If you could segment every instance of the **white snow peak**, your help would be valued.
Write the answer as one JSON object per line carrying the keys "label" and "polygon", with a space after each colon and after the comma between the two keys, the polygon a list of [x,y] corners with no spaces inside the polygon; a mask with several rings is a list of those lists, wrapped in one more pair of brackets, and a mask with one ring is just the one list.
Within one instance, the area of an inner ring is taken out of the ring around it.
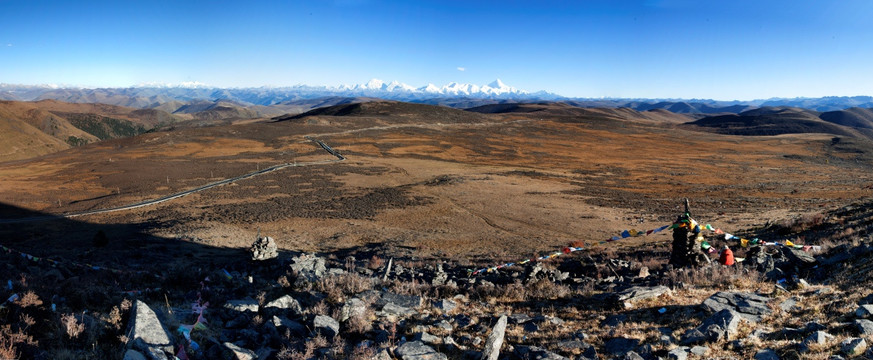
{"label": "white snow peak", "polygon": [[393,93],[391,94],[403,93],[425,95],[458,96],[490,96],[517,95],[529,94],[527,92],[507,85],[498,79],[486,85],[480,85],[464,83],[452,82],[442,86],[437,86],[433,84],[428,84],[422,87],[416,88],[395,80],[387,83],[380,79],[373,78],[366,83],[352,86],[344,85],[333,89],[341,91],[358,91],[368,93]]}

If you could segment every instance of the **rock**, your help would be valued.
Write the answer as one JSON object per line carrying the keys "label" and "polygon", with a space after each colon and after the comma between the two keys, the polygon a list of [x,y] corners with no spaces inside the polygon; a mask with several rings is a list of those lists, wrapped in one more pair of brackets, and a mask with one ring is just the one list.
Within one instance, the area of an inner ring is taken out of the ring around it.
{"label": "rock", "polygon": [[569,352],[580,349],[586,348],[590,345],[580,340],[576,339],[566,340],[560,341],[556,344],[559,349]]}
{"label": "rock", "polygon": [[382,292],[380,299],[377,301],[377,305],[383,306],[389,303],[392,303],[398,306],[415,309],[421,306],[423,301],[420,296],[412,295],[400,295],[388,292]]}
{"label": "rock", "polygon": [[[281,297],[266,304],[264,308],[272,308],[283,309],[292,311],[293,314],[298,315],[302,314],[303,310],[299,302],[290,295],[285,295]],[[257,311],[257,309],[254,310]]]}
{"label": "rock", "polygon": [[823,331],[815,331],[804,340],[804,343],[809,344],[823,345],[834,338],[834,336]]}
{"label": "rock", "polygon": [[645,360],[645,358],[641,355],[633,351],[628,351],[630,352],[623,354],[625,355],[620,358],[622,360]]}
{"label": "rock", "polygon": [[523,330],[526,332],[530,333],[534,333],[540,331],[540,326],[538,323],[534,322],[528,322],[523,325]]}
{"label": "rock", "polygon": [[340,313],[340,317],[339,321],[344,322],[352,318],[359,318],[365,315],[367,311],[367,307],[366,303],[362,300],[358,298],[353,298],[346,301],[341,309]]}
{"label": "rock", "polygon": [[638,272],[637,278],[645,278],[651,275],[648,267],[646,267],[644,266],[639,269],[639,274]]}
{"label": "rock", "polygon": [[782,310],[786,312],[790,311],[795,308],[798,302],[798,301],[797,297],[790,297],[781,302],[779,305]]}
{"label": "rock", "polygon": [[407,342],[397,347],[394,352],[396,356],[402,360],[436,360],[449,359],[446,355],[439,353],[431,347],[420,341],[413,341],[411,342]]}
{"label": "rock", "polygon": [[154,311],[146,304],[140,300],[136,300],[132,310],[132,316],[127,334],[129,334],[128,347],[143,352],[148,359],[157,360],[163,360],[167,359],[166,352],[173,353],[174,349],[170,336],[166,329],[160,321]]}
{"label": "rock", "polygon": [[457,307],[457,303],[451,300],[443,299],[434,303],[434,306],[444,312],[449,312],[453,310]]}
{"label": "rock", "polygon": [[657,297],[670,292],[670,288],[661,285],[653,287],[636,286],[614,293],[611,300],[616,304],[624,308],[631,308],[634,302],[646,299]]}
{"label": "rock", "polygon": [[527,346],[519,345],[515,347],[515,354],[519,357],[523,359],[540,360],[569,360],[566,357],[559,355],[537,346]]}
{"label": "rock", "polygon": [[868,318],[872,316],[873,316],[873,305],[869,304],[864,304],[859,306],[857,310],[855,312],[855,316],[859,318]]}
{"label": "rock", "polygon": [[700,346],[695,346],[690,349],[690,353],[695,355],[699,357],[703,357],[707,356],[710,350],[708,347]]}
{"label": "rock", "polygon": [[381,350],[383,351],[378,352],[374,359],[375,360],[392,360],[392,358],[388,350],[386,349]]}
{"label": "rock", "polygon": [[497,360],[499,356],[501,347],[504,339],[507,322],[507,315],[502,315],[493,328],[486,342],[481,359],[486,360]]}
{"label": "rock", "polygon": [[273,316],[272,321],[273,325],[278,329],[282,330],[287,329],[292,334],[301,337],[307,335],[308,331],[304,325],[299,322],[287,319],[287,318],[277,316]]}
{"label": "rock", "polygon": [[601,325],[603,326],[610,327],[616,327],[627,320],[627,315],[623,314],[614,314],[609,316],[603,321]]}
{"label": "rock", "polygon": [[427,344],[436,345],[442,344],[442,338],[439,337],[428,333],[427,332],[423,332],[416,335],[416,340],[417,340],[421,341]]}
{"label": "rock", "polygon": [[681,344],[685,345],[698,344],[706,342],[715,342],[723,340],[731,340],[737,333],[740,320],[740,315],[731,309],[723,309],[710,317],[699,326],[686,332],[681,340]]}
{"label": "rock", "polygon": [[450,322],[449,322],[445,320],[442,320],[432,326],[436,327],[435,328],[441,329],[445,331],[451,332],[453,329],[453,327]]}
{"label": "rock", "polygon": [[764,349],[756,352],[754,356],[754,360],[780,360],[780,358],[777,353],[773,350],[769,349]]}
{"label": "rock", "polygon": [[532,320],[532,319],[529,315],[522,313],[517,313],[515,314],[509,315],[508,319],[510,324],[521,324]]}
{"label": "rock", "polygon": [[625,354],[636,349],[640,345],[640,341],[636,339],[632,339],[624,338],[619,337],[610,339],[604,342],[604,349],[606,353],[611,355],[620,356]]}
{"label": "rock", "polygon": [[787,260],[791,262],[793,265],[803,267],[810,267],[815,265],[817,261],[814,257],[807,252],[797,249],[789,247],[780,247]]}
{"label": "rock", "polygon": [[760,322],[763,317],[773,312],[767,305],[769,298],[751,293],[741,292],[719,292],[706,299],[703,303],[704,308],[713,313],[726,309],[731,309],[738,313],[741,317],[754,323]]}
{"label": "rock", "polygon": [[840,345],[841,347],[841,352],[847,356],[852,357],[859,356],[864,353],[867,349],[867,344],[865,339],[861,338],[848,338],[850,339],[843,340]]}
{"label": "rock", "polygon": [[667,355],[667,359],[676,360],[683,360],[687,359],[688,355],[688,347],[678,347],[668,351]]}
{"label": "rock", "polygon": [[329,339],[331,339],[339,333],[339,324],[336,320],[329,316],[321,315],[316,315],[313,320],[313,328],[315,333],[319,333],[325,336]]}
{"label": "rock", "polygon": [[855,320],[855,324],[858,329],[860,334],[863,336],[868,336],[873,335],[873,321],[864,319],[857,319],[859,320]]}
{"label": "rock", "polygon": [[326,273],[325,260],[313,254],[302,254],[302,255],[292,258],[293,263],[290,266],[292,270],[297,276],[296,283],[314,282],[323,277]]}
{"label": "rock", "polygon": [[145,356],[141,353],[137,351],[132,349],[128,349],[125,353],[123,359],[124,360],[147,360]]}
{"label": "rock", "polygon": [[257,239],[251,246],[250,252],[252,260],[257,261],[261,261],[276,258],[278,257],[277,246],[275,241],[270,237],[263,237]]}
{"label": "rock", "polygon": [[240,312],[250,311],[256,313],[258,312],[259,306],[258,301],[251,299],[245,299],[241,300],[230,300],[225,303],[224,307],[228,309]]}
{"label": "rock", "polygon": [[416,313],[415,311],[406,307],[400,306],[393,303],[389,303],[384,306],[380,312],[380,316],[395,316],[393,317],[402,316],[407,316],[412,315]]}
{"label": "rock", "polygon": [[230,342],[226,342],[222,344],[227,350],[229,350],[232,355],[232,359],[241,360],[252,360],[257,359],[257,355],[254,351],[242,348]]}
{"label": "rock", "polygon": [[444,272],[442,265],[443,264],[438,264],[437,266],[437,270],[431,283],[432,286],[440,286],[446,284],[446,282],[448,278],[448,274]]}

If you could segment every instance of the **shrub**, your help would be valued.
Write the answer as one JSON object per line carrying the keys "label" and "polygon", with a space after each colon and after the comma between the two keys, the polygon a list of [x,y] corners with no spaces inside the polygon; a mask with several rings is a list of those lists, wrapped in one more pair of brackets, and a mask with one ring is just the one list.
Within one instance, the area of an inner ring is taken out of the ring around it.
{"label": "shrub", "polygon": [[73,314],[64,314],[61,318],[61,322],[63,326],[68,337],[72,339],[76,338],[84,332],[85,328],[84,323],[80,323]]}

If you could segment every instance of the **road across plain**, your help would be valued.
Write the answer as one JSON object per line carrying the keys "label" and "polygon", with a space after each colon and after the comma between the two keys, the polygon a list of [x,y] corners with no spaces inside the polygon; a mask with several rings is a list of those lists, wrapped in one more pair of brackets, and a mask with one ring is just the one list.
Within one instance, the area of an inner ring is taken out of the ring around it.
{"label": "road across plain", "polygon": [[179,198],[215,187],[228,184],[290,167],[321,165],[344,161],[346,158],[322,141],[306,136],[305,138],[316,143],[326,151],[337,158],[317,161],[286,163],[273,166],[257,171],[211,183],[194,188],[155,199],[149,200],[127,205],[109,208],[54,215],[48,215],[22,218],[8,219],[0,219],[0,224],[7,224],[46,221],[64,218],[70,218],[128,210],[154,205]]}

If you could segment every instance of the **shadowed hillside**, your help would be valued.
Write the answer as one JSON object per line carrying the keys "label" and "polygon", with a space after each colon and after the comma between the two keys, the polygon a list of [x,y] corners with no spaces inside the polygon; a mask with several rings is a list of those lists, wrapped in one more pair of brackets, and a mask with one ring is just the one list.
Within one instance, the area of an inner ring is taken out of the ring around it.
{"label": "shadowed hillside", "polygon": [[390,101],[378,101],[373,102],[345,104],[319,108],[302,114],[290,116],[281,116],[272,119],[276,121],[299,121],[323,117],[366,118],[376,120],[383,125],[413,123],[425,124],[430,123],[441,123],[445,124],[467,122],[480,122],[487,121],[486,117],[476,113],[439,106]]}
{"label": "shadowed hillside", "polygon": [[820,118],[826,121],[837,124],[856,128],[873,129],[873,110],[866,108],[858,108],[856,107],[844,110],[825,112],[820,115]]}
{"label": "shadowed hillside", "polygon": [[785,134],[818,133],[846,136],[869,136],[858,132],[853,128],[826,121],[819,118],[817,113],[812,111],[793,108],[761,108],[734,115],[724,115],[707,117],[687,124],[702,130],[724,134],[755,136],[768,136]]}

